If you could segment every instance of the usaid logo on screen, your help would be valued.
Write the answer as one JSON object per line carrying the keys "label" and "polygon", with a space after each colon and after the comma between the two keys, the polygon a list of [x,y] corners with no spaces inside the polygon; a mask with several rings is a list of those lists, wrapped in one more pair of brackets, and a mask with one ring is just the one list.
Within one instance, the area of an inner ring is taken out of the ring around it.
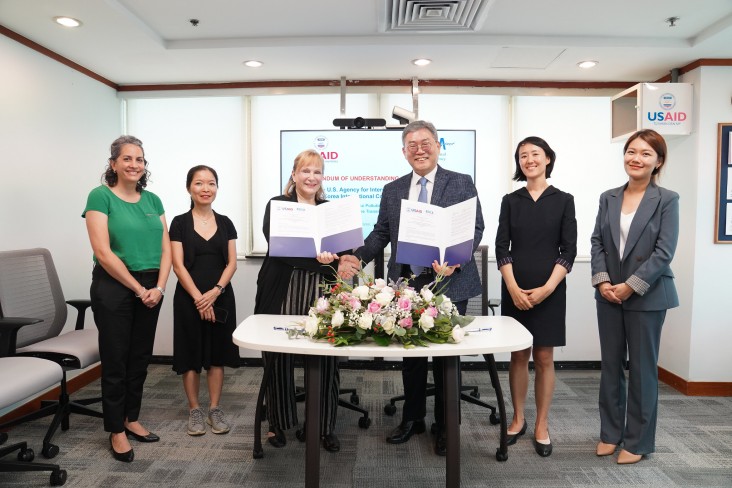
{"label": "usaid logo on screen", "polygon": [[322,151],[327,148],[328,144],[328,140],[325,136],[319,135],[314,140],[314,147],[320,151]]}
{"label": "usaid logo on screen", "polygon": [[328,146],[328,140],[325,136],[319,135],[314,140],[314,146],[318,151],[323,159],[327,162],[332,162],[337,161],[339,156],[337,151],[324,151]]}

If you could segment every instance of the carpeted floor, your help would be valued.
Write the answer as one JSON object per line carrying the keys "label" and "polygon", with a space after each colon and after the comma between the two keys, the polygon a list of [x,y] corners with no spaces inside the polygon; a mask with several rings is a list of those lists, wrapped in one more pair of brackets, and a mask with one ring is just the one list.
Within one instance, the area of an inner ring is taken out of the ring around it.
{"label": "carpeted floor", "polygon": [[[599,458],[593,453],[600,432],[596,401],[599,376],[598,371],[559,371],[550,422],[554,453],[548,458],[539,458],[531,444],[534,410],[531,392],[527,412],[529,431],[509,451],[509,460],[499,463],[495,458],[499,428],[489,424],[487,410],[463,403],[461,435],[461,487],[732,487],[732,398],[687,397],[662,384],[656,453],[633,466],[617,466],[612,457]],[[304,485],[304,444],[296,440],[294,430],[287,432],[288,445],[278,450],[264,443],[264,459],[252,459],[254,409],[262,368],[246,367],[228,371],[222,405],[233,427],[228,435],[215,435],[210,432],[196,439],[186,434],[187,408],[180,380],[166,365],[151,366],[144,399],[142,421],[162,438],[158,444],[133,443],[136,461],[128,465],[113,460],[100,419],[72,416],[70,431],[57,433],[54,441],[62,451],[53,461],[68,471],[67,487],[230,487],[239,486],[279,488]],[[321,452],[321,486],[337,488],[368,487],[419,488],[444,487],[444,458],[433,455],[430,433],[415,436],[405,445],[388,445],[384,437],[400,421],[400,407],[393,418],[382,413],[389,397],[401,393],[400,371],[370,371],[343,369],[342,387],[357,386],[361,405],[369,409],[373,424],[366,430],[358,428],[358,414],[340,409],[337,432],[342,446],[340,453]],[[41,441],[49,420],[44,418],[12,429],[9,442],[28,439],[42,462]],[[0,487],[49,486],[47,473],[0,473]],[[479,384],[483,399],[494,399],[487,372],[465,371],[464,384]],[[98,380],[73,396],[78,397],[99,395]],[[506,373],[500,374],[510,416],[512,411]],[[428,401],[428,423],[431,419],[432,399]]]}

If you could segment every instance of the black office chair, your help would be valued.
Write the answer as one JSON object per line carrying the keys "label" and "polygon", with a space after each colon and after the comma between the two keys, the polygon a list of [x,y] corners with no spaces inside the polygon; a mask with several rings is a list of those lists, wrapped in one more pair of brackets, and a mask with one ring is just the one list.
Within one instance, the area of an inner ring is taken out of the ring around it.
{"label": "black office chair", "polygon": [[[67,390],[66,371],[85,368],[99,361],[98,334],[96,329],[84,329],[84,314],[87,307],[91,304],[90,300],[71,300],[65,303],[58,276],[50,252],[46,249],[31,249],[0,252],[0,312],[3,316],[23,317],[35,319],[17,332],[17,346],[16,355],[48,359],[60,365],[63,370],[60,395],[57,401],[43,403],[41,409],[1,426],[6,427],[53,414],[53,419],[44,439],[42,453],[47,458],[54,458],[60,449],[50,442],[60,424],[62,431],[68,430],[70,412],[101,418],[103,413],[85,406],[102,400],[98,398],[71,401]],[[62,334],[67,318],[67,303],[77,309],[76,329]]]}
{"label": "black office chair", "polygon": [[[500,299],[492,299],[488,298],[488,286],[487,282],[488,272],[488,246],[481,245],[475,251],[474,256],[481,279],[481,284],[483,292],[477,296],[468,300],[466,315],[495,315],[495,308],[500,305]],[[460,388],[460,397],[463,401],[489,409],[491,413],[489,417],[490,423],[494,425],[500,423],[501,419],[496,412],[496,407],[493,406],[480,400],[480,393],[477,386],[463,385]],[[404,400],[404,395],[399,395],[391,398],[388,405],[384,406],[384,414],[391,416],[396,413],[396,402]],[[427,396],[435,396],[435,388],[433,384],[427,384]],[[492,366],[495,370],[495,363],[493,360]],[[489,360],[489,371],[491,367],[491,363]],[[495,384],[492,383],[495,389]]]}
{"label": "black office chair", "polygon": [[[360,398],[355,388],[341,388],[339,391],[339,395],[349,395],[349,401],[339,397],[338,406],[362,414],[358,421],[358,426],[363,429],[367,429],[371,424],[371,420],[369,416],[369,412],[363,408],[358,406],[360,402]],[[305,391],[304,387],[296,387],[296,401],[305,401]],[[296,437],[304,442],[304,433],[301,440],[299,430]]]}
{"label": "black office chair", "polygon": [[[0,316],[0,410],[28,399],[60,384],[63,377],[63,370],[57,363],[44,359],[29,357],[13,357],[18,328],[36,322],[32,320]],[[9,435],[3,432],[0,436],[0,472],[50,471],[50,485],[61,486],[66,482],[67,472],[55,464],[32,463],[35,456],[34,451],[28,447],[27,442],[21,442],[5,445]],[[17,451],[17,460],[3,459],[7,456]]]}

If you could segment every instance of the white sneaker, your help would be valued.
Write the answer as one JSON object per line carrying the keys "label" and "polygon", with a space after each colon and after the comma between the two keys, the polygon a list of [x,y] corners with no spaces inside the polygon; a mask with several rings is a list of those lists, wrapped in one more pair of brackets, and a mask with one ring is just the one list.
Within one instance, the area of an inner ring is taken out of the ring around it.
{"label": "white sneaker", "polygon": [[204,414],[201,408],[190,409],[189,417],[187,433],[192,436],[198,436],[206,434],[206,429],[204,421]]}
{"label": "white sneaker", "polygon": [[210,409],[207,419],[207,423],[211,426],[211,431],[215,434],[224,434],[230,431],[230,427],[224,418],[224,414],[221,408],[217,406]]}

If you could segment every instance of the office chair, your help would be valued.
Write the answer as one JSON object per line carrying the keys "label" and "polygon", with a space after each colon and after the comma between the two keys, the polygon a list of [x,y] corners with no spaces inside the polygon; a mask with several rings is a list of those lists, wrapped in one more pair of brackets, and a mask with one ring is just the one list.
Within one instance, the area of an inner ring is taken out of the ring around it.
{"label": "office chair", "polygon": [[[63,370],[57,363],[44,359],[29,357],[12,357],[15,351],[15,344],[18,328],[38,321],[11,317],[13,318],[0,318],[0,409],[4,409],[45,391],[60,384],[63,377]],[[21,442],[5,445],[9,435],[3,432],[0,436],[0,472],[50,471],[50,485],[55,486],[61,486],[66,482],[67,472],[54,464],[32,463],[35,455],[32,449],[28,448],[27,442]],[[7,460],[3,458],[18,450],[17,460]]]}
{"label": "office chair", "polygon": [[[495,315],[495,308],[500,305],[500,299],[492,299],[488,298],[488,286],[487,282],[488,272],[488,245],[481,245],[475,251],[474,256],[481,280],[482,293],[479,295],[468,300],[466,315],[486,315],[490,314]],[[460,397],[463,401],[489,409],[491,413],[489,417],[490,423],[494,425],[500,423],[501,419],[499,415],[497,415],[495,407],[480,400],[480,393],[477,386],[462,385],[460,388]],[[384,406],[384,414],[391,416],[396,413],[396,402],[404,400],[404,395],[399,395],[391,398],[388,405]],[[427,384],[427,396],[435,396],[435,388],[433,384]],[[495,371],[495,361],[489,361],[489,372],[492,367]],[[492,384],[495,390],[495,384],[492,377]],[[494,355],[486,355],[492,359]]]}
{"label": "office chair", "polygon": [[[64,301],[59,279],[49,250],[39,248],[0,252],[0,316],[24,317],[39,319],[17,331],[17,348],[15,355],[48,359],[60,365],[63,371],[60,387],[60,395],[57,401],[42,403],[41,409],[1,426],[6,427],[53,414],[53,419],[43,441],[42,454],[47,458],[54,458],[60,449],[50,441],[60,425],[63,431],[68,430],[70,412],[101,418],[103,413],[85,406],[102,400],[98,398],[71,401],[67,390],[66,371],[85,368],[99,361],[98,334],[96,329],[84,329],[84,316],[86,308],[91,304],[90,300],[76,300]],[[78,310],[75,330],[61,334],[67,319],[67,303]]]}
{"label": "office chair", "polygon": [[[358,406],[360,401],[360,399],[355,388],[341,388],[339,391],[339,395],[350,395],[349,401],[339,397],[338,406],[362,414],[358,421],[358,426],[363,429],[367,429],[371,424],[371,420],[369,417],[369,412],[363,408]],[[305,400],[305,395],[306,393],[304,387],[297,386],[296,389],[296,401],[300,402]],[[304,433],[299,430],[296,433],[297,438],[302,441],[305,441]]]}

